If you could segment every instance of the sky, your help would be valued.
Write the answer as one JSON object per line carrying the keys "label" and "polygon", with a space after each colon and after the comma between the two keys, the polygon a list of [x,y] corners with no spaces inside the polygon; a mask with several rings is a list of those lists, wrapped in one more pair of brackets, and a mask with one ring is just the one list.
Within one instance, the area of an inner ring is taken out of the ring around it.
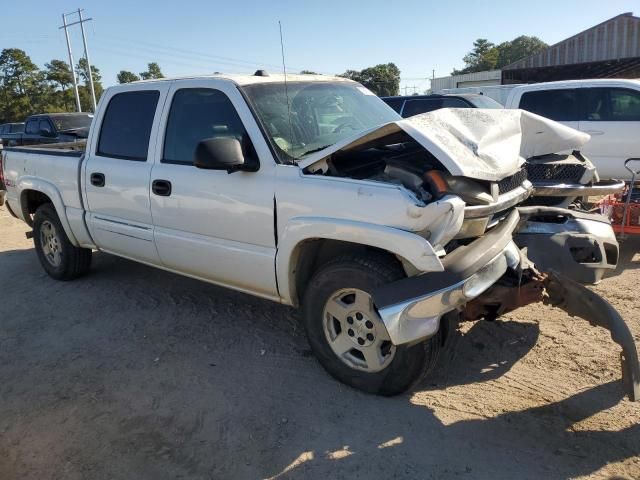
{"label": "sky", "polygon": [[[262,67],[268,71],[282,71],[282,65],[278,21],[282,23],[287,71],[293,73],[304,69],[326,74],[337,74],[349,69],[358,70],[381,63],[393,62],[401,69],[401,88],[407,87],[409,93],[428,89],[430,76],[447,76],[453,68],[463,66],[462,57],[470,50],[475,39],[485,37],[496,44],[523,35],[537,36],[549,44],[553,44],[618,14],[633,11],[640,15],[640,2],[636,0],[597,0],[473,1],[461,0],[453,1],[406,0],[399,2],[376,0],[271,1],[245,0],[240,2],[213,0],[150,1],[92,0],[55,1],[31,0],[27,2],[4,2],[1,9],[0,48],[22,48],[40,66],[54,58],[68,60],[61,15],[83,7],[85,16],[94,19],[85,25],[91,63],[100,69],[105,87],[114,84],[119,70],[143,72],[148,62],[158,62],[166,76],[202,74],[215,72],[248,73]],[[69,29],[75,61],[84,54],[79,24]]]}

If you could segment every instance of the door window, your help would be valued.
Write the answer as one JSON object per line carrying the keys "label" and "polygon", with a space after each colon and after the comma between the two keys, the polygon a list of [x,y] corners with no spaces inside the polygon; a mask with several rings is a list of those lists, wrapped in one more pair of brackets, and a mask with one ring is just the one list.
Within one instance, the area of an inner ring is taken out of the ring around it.
{"label": "door window", "polygon": [[400,113],[401,110],[404,102],[404,98],[395,98],[391,97],[391,98],[388,97],[383,99],[387,104],[397,112]]}
{"label": "door window", "polygon": [[619,88],[589,88],[586,97],[586,106],[585,119],[589,121],[640,121],[640,92],[634,90]]}
{"label": "door window", "polygon": [[109,102],[102,123],[96,155],[135,161],[147,161],[149,140],[159,96],[159,91],[153,90],[141,90],[121,93],[113,96]]}
{"label": "door window", "polygon": [[407,100],[402,113],[403,117],[410,117],[419,114],[432,111],[437,109],[442,108],[443,102],[444,101],[440,98],[436,99]]}
{"label": "door window", "polygon": [[37,133],[44,135],[52,135],[53,131],[51,125],[48,120],[40,120],[38,127],[39,132]]}
{"label": "door window", "polygon": [[38,121],[39,120],[35,119],[34,120],[30,120],[26,123],[25,132],[25,133],[30,134],[37,134],[39,133],[38,126]]}
{"label": "door window", "polygon": [[576,89],[557,89],[555,90],[542,90],[526,92],[522,95],[520,102],[519,108],[548,118],[557,121],[578,121],[577,96]]}
{"label": "door window", "polygon": [[167,123],[162,159],[161,163],[192,165],[194,160],[194,153],[199,142],[206,139],[222,137],[233,137],[244,143],[246,136],[246,132],[237,112],[229,99],[225,94],[218,90],[206,88],[186,88],[175,91]]}

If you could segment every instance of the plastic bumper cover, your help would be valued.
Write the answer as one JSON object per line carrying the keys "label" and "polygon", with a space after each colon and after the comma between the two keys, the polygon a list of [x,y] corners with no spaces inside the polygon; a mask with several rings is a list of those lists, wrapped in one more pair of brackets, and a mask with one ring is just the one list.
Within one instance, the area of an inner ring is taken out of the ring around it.
{"label": "plastic bumper cover", "polygon": [[552,207],[522,207],[518,209],[522,220],[514,239],[519,248],[527,248],[527,255],[541,271],[555,270],[577,282],[591,284],[599,282],[606,271],[615,269],[618,260],[619,248],[614,232],[607,218],[600,215]]}

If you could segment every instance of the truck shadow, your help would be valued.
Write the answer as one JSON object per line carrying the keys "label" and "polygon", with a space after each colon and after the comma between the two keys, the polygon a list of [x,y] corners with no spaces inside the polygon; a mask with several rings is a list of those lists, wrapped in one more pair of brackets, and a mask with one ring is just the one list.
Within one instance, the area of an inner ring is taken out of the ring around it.
{"label": "truck shadow", "polygon": [[[37,478],[37,472],[77,479],[90,470],[95,478],[449,478],[465,475],[469,478],[559,479],[589,474],[610,463],[640,455],[640,425],[617,431],[581,431],[575,424],[620,402],[622,393],[620,382],[607,383],[551,404],[484,417],[454,413],[472,419],[447,421],[447,405],[431,406],[429,392],[445,387],[487,382],[505,374],[538,342],[538,324],[502,321],[474,323],[463,335],[455,334],[453,353],[442,359],[445,366],[419,388],[420,404],[410,394],[389,399],[365,395],[330,379],[310,354],[297,314],[291,308],[103,254],[94,254],[93,274],[74,282],[54,282],[43,273],[32,250],[0,251],[0,280],[5,316],[0,324],[0,396],[4,412],[0,445],[0,478]],[[484,400],[469,397],[469,405]]]}

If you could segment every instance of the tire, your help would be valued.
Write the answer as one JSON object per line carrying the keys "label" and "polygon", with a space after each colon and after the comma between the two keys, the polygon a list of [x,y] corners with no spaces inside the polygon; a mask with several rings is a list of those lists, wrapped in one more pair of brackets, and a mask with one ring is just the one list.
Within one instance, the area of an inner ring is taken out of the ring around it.
{"label": "tire", "polygon": [[36,253],[42,266],[49,276],[55,279],[65,281],[72,280],[87,273],[90,268],[92,256],[92,249],[79,248],[72,245],[67,236],[52,204],[44,204],[37,209],[34,216],[33,225],[34,232],[33,236]]}
{"label": "tire", "polygon": [[319,362],[336,379],[350,386],[368,393],[389,396],[400,394],[411,388],[433,369],[442,345],[442,331],[430,339],[411,345],[392,346],[381,319],[372,305],[369,294],[374,288],[403,278],[405,274],[395,258],[379,254],[353,254],[339,257],[325,264],[315,272],[305,291],[302,306],[302,315],[309,343]]}

